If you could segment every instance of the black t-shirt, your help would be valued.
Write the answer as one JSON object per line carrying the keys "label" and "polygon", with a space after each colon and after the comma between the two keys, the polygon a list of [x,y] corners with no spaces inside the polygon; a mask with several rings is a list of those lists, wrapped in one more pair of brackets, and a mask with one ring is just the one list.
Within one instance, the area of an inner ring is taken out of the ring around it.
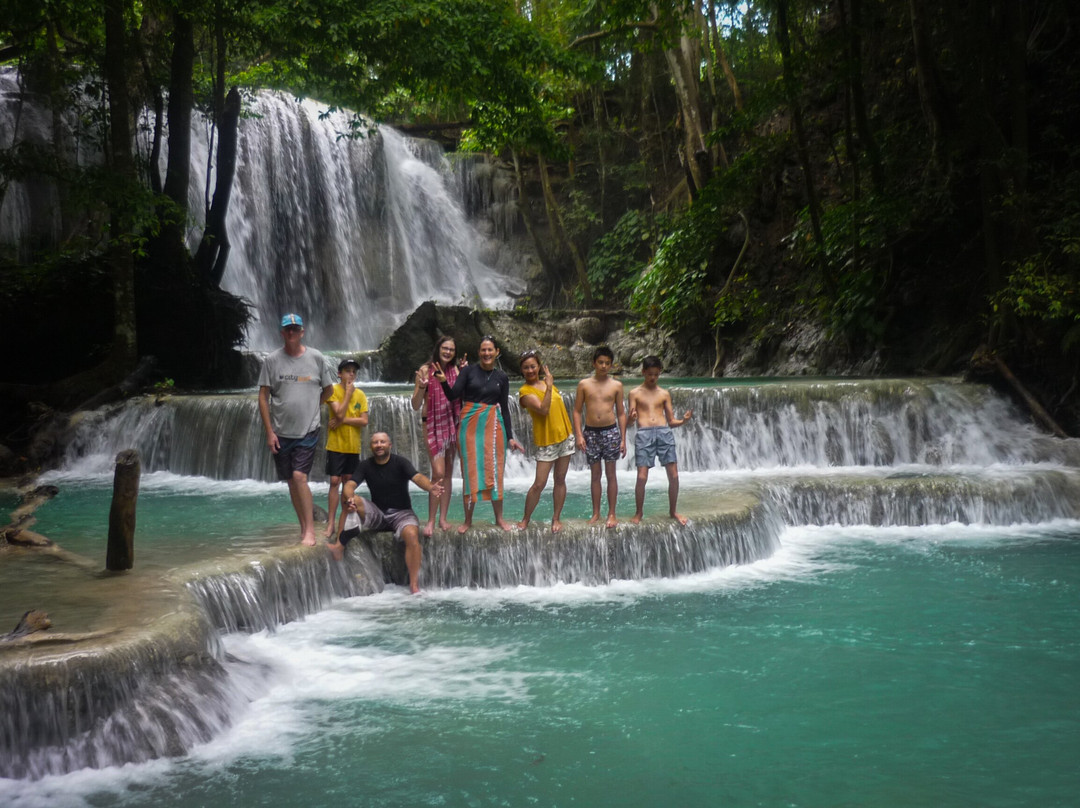
{"label": "black t-shirt", "polygon": [[371,495],[370,500],[381,509],[412,509],[409,491],[410,480],[418,473],[411,461],[402,456],[391,453],[386,463],[380,464],[372,457],[362,460],[352,478],[358,483],[366,482]]}

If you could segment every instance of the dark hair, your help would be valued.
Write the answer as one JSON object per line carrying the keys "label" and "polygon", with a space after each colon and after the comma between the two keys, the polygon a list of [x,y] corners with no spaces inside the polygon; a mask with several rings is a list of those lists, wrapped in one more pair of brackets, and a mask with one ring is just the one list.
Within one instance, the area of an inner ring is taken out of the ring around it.
{"label": "dark hair", "polygon": [[661,360],[658,356],[652,355],[648,355],[642,361],[642,371],[644,371],[652,368],[663,369],[663,365]]}
{"label": "dark hair", "polygon": [[484,334],[480,339],[478,343],[478,348],[483,342],[487,341],[492,343],[496,350],[499,350],[499,346],[497,341],[495,337],[489,334]]}
{"label": "dark hair", "polygon": [[437,338],[434,348],[431,363],[437,366],[441,366],[440,350],[443,344],[447,342],[455,342],[455,347],[454,355],[450,361],[450,365],[453,365],[454,361],[457,357],[456,341],[453,336],[444,335]]}
{"label": "dark hair", "polygon": [[614,362],[614,355],[611,349],[607,346],[600,346],[594,351],[592,361],[595,363],[597,359],[603,356]]}
{"label": "dark hair", "polygon": [[542,365],[542,364],[538,350],[534,349],[529,349],[524,351],[519,355],[518,362],[519,371],[523,364],[527,359],[532,358],[537,361],[538,365]]}

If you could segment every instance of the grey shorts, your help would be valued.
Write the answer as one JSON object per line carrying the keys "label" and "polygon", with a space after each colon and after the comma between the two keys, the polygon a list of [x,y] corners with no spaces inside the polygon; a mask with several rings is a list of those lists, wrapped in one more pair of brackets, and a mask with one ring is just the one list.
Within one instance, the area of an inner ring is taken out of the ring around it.
{"label": "grey shorts", "polygon": [[576,450],[576,440],[574,435],[570,434],[565,440],[559,443],[545,445],[536,447],[536,460],[540,462],[553,462],[559,458],[573,455]]}
{"label": "grey shorts", "polygon": [[319,430],[315,430],[300,438],[284,438],[279,436],[279,448],[277,453],[273,455],[277,476],[280,481],[288,481],[292,478],[293,472],[300,472],[307,476],[313,467],[316,448],[318,443],[319,435]]}
{"label": "grey shorts", "polygon": [[588,464],[592,465],[601,461],[610,462],[619,460],[621,455],[621,432],[617,423],[609,426],[597,427],[585,426],[583,430],[586,446],[586,459]]}
{"label": "grey shorts", "polygon": [[402,539],[401,534],[405,527],[411,525],[419,527],[419,522],[415,513],[410,509],[388,509],[384,511],[380,509],[369,500],[361,498],[364,508],[364,516],[362,520],[363,529],[378,531],[393,531],[395,538]]}
{"label": "grey shorts", "polygon": [[637,467],[652,467],[655,461],[659,457],[660,464],[665,466],[677,462],[676,458],[675,439],[672,429],[668,426],[638,427],[635,439],[635,463]]}

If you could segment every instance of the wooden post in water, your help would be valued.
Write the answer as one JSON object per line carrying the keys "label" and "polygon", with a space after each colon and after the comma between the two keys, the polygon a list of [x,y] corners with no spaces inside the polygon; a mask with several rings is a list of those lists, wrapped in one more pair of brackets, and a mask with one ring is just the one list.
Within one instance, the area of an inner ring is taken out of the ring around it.
{"label": "wooden post in water", "polygon": [[113,494],[109,518],[109,526],[106,565],[106,570],[117,571],[132,569],[134,560],[134,548],[133,544],[136,520],[136,508],[140,476],[140,462],[138,452],[132,448],[120,452],[116,457]]}

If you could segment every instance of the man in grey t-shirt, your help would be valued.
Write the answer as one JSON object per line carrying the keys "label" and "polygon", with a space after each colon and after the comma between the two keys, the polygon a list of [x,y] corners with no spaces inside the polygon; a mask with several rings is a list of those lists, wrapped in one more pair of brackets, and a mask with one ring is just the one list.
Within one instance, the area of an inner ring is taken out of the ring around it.
{"label": "man in grey t-shirt", "polygon": [[302,318],[296,314],[287,314],[281,320],[281,330],[284,346],[266,356],[259,377],[259,410],[266,434],[267,444],[274,456],[278,478],[288,483],[291,501],[299,519],[302,544],[312,546],[316,544],[313,513],[313,502],[308,480],[319,438],[321,404],[329,398],[335,377],[321,352],[301,344],[304,331]]}

